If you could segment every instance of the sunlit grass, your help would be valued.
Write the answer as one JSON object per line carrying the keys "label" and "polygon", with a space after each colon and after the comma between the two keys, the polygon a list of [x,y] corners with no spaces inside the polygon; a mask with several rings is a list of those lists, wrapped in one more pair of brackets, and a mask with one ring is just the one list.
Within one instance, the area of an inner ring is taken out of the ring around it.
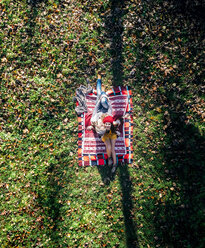
{"label": "sunlit grass", "polygon": [[[203,115],[203,99],[201,92],[202,76],[202,52],[200,48],[203,32],[195,29],[196,21],[187,19],[179,14],[171,14],[170,8],[173,12],[175,7],[163,6],[159,0],[152,3],[138,1],[115,5],[114,1],[38,1],[37,5],[28,4],[28,1],[11,1],[3,0],[0,5],[1,15],[0,20],[1,62],[0,66],[1,78],[1,90],[0,142],[1,146],[0,165],[0,220],[1,224],[0,239],[1,247],[113,247],[152,247],[203,247],[202,233],[202,191],[203,181],[202,152],[204,128]],[[73,99],[76,88],[82,84],[86,85],[86,77],[90,80],[92,86],[95,87],[97,71],[102,71],[104,86],[108,89],[114,85],[122,84],[131,86],[133,94],[134,154],[133,164],[119,166],[115,175],[111,176],[109,167],[94,167],[82,168],[78,166],[77,155],[78,126]]]}

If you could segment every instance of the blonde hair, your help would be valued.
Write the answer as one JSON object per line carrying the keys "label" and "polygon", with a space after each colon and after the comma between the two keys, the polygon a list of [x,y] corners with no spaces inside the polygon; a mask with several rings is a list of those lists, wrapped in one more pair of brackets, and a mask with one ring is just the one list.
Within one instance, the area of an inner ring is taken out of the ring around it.
{"label": "blonde hair", "polygon": [[104,118],[110,115],[107,113],[103,113],[101,116],[101,118],[102,122]]}
{"label": "blonde hair", "polygon": [[95,126],[96,133],[99,135],[104,135],[106,131],[106,128],[104,126],[100,126],[99,128],[99,126]]}

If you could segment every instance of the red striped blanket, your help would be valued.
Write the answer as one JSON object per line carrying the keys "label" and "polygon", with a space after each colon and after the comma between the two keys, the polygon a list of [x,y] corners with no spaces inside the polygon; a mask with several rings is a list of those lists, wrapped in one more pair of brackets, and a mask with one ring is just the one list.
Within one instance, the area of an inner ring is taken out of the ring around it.
{"label": "red striped blanket", "polygon": [[[115,149],[118,163],[132,163],[133,155],[133,148],[132,144],[133,132],[133,126],[132,111],[133,107],[131,95],[131,91],[129,87],[116,87],[107,92],[109,99],[111,103],[114,117],[127,116],[120,127],[120,131],[121,135],[117,138],[116,143]],[[105,165],[107,162],[107,156],[105,146],[102,141],[94,131],[88,131],[85,126],[85,119],[86,115],[93,112],[97,96],[96,92],[86,95],[86,102],[88,109],[88,113],[84,113],[78,116],[78,160],[80,166],[84,166]]]}

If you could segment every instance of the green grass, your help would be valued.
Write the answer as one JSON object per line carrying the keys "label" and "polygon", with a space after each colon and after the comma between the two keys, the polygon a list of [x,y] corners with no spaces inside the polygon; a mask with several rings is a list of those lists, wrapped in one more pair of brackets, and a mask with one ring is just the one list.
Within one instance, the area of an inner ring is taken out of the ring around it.
{"label": "green grass", "polygon": [[[0,5],[0,61],[1,92],[0,135],[0,203],[0,239],[1,247],[100,247],[129,247],[201,248],[205,246],[202,234],[203,224],[204,170],[203,162],[204,132],[204,99],[202,95],[203,73],[203,21],[188,10],[184,16],[175,2],[153,1],[76,1],[39,1],[32,5],[25,1],[3,0]],[[132,87],[134,108],[133,112],[134,132],[133,142],[134,148],[134,164],[119,166],[115,176],[111,176],[110,168],[104,167],[79,168],[77,158],[78,123],[73,100],[76,88],[82,84],[86,85],[86,77],[95,88],[97,71],[103,72],[103,82],[107,90],[114,85],[128,85]]]}

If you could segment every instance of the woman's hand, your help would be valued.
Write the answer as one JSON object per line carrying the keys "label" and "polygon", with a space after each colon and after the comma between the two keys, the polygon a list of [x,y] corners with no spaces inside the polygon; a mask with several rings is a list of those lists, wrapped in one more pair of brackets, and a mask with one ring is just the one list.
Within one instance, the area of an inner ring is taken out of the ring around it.
{"label": "woman's hand", "polygon": [[95,121],[91,121],[91,125],[94,126],[98,123]]}
{"label": "woman's hand", "polygon": [[113,125],[116,126],[120,126],[121,123],[119,119],[115,121],[113,121]]}
{"label": "woman's hand", "polygon": [[87,129],[88,130],[90,131],[94,129],[94,127],[92,126],[88,126]]}
{"label": "woman's hand", "polygon": [[117,136],[119,137],[121,134],[119,131],[116,131]]}
{"label": "woman's hand", "polygon": [[126,113],[123,117],[124,120],[126,118],[130,120],[131,119],[130,114]]}

